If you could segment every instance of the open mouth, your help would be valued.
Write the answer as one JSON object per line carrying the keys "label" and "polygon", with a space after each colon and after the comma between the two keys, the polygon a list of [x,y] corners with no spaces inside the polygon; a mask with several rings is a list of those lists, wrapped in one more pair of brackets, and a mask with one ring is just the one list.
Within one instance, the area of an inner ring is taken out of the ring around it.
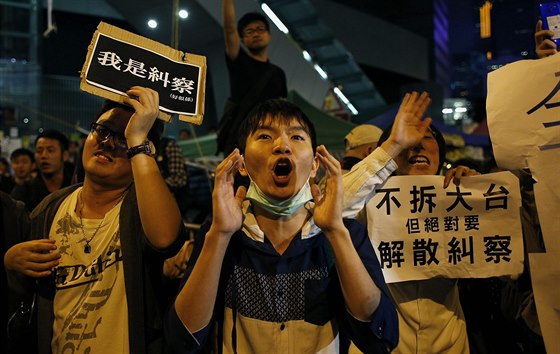
{"label": "open mouth", "polygon": [[113,161],[112,157],[107,153],[101,150],[97,151],[94,154],[95,157],[102,159],[106,161],[111,162]]}
{"label": "open mouth", "polygon": [[284,179],[288,178],[292,170],[292,162],[288,159],[279,159],[275,164],[273,168],[273,172],[276,178]]}
{"label": "open mouth", "polygon": [[47,169],[50,167],[50,163],[40,163],[41,170],[42,169],[44,170]]}
{"label": "open mouth", "polygon": [[410,158],[409,157],[408,163],[412,165],[422,164],[423,165],[430,165],[430,163],[429,159],[425,156],[421,155],[417,155]]}

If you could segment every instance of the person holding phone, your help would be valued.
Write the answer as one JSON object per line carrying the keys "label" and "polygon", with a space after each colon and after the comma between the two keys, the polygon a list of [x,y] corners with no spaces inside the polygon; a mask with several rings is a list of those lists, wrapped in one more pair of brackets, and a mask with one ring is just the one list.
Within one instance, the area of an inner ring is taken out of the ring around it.
{"label": "person holding phone", "polygon": [[544,58],[557,53],[557,46],[555,42],[551,39],[554,35],[553,31],[549,29],[543,29],[543,22],[540,18],[537,23],[535,34],[535,50],[536,54],[539,59]]}

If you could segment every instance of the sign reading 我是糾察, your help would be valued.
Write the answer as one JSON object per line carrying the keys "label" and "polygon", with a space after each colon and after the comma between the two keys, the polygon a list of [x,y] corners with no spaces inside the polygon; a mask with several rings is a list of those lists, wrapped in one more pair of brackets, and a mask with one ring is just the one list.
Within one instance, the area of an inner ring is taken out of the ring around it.
{"label": "sign reading \u6211\u662f\u7cfe\u5bdf", "polygon": [[181,120],[197,124],[202,122],[204,102],[206,71],[206,57],[181,52],[157,42],[123,30],[105,23],[101,23],[93,37],[81,75],[81,86],[82,90],[110,99],[119,101],[126,96],[126,91],[133,86],[142,86],[150,88],[158,92],[161,118],[168,121],[173,114],[177,114]]}

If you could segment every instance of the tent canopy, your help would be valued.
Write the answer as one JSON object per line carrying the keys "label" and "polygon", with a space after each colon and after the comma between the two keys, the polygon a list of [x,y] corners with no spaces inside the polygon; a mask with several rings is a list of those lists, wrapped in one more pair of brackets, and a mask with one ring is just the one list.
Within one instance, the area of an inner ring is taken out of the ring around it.
{"label": "tent canopy", "polygon": [[[324,144],[330,152],[339,152],[344,151],[344,136],[356,125],[352,123],[330,115],[315,107],[299,94],[295,91],[290,91],[288,95],[288,100],[299,106],[306,115],[307,115],[314,125],[316,132],[318,145]],[[216,134],[211,134],[200,137],[195,137],[189,140],[183,141],[177,141],[185,158],[193,159],[210,156],[216,156],[217,147],[216,142]]]}
{"label": "tent canopy", "polygon": [[[288,100],[299,106],[314,124],[317,136],[317,141],[318,145],[324,144],[330,152],[334,154],[341,154],[344,150],[344,138],[349,131],[355,126],[355,124],[338,118],[322,111],[311,104],[297,92],[292,90],[288,95]],[[216,143],[216,134],[212,134],[201,137],[197,137],[186,141],[177,141],[182,150],[183,156],[190,159],[195,159],[203,157],[213,157],[218,160],[222,157],[216,155],[217,146]],[[461,136],[464,140],[465,144],[480,147],[489,147],[490,143],[488,135],[482,134],[467,134],[462,132],[454,127],[450,127],[437,120],[433,120],[433,124],[443,133]],[[399,104],[392,106],[382,114],[366,122],[368,124],[372,124],[384,129],[392,124],[398,110]]]}
{"label": "tent canopy", "polygon": [[[433,119],[432,124],[440,131],[445,134],[460,136],[464,141],[465,145],[469,145],[479,147],[489,147],[490,143],[489,136],[483,132],[479,134],[467,134],[454,127],[449,126],[440,121]],[[366,122],[368,124],[372,124],[377,126],[384,130],[392,124],[400,106],[398,104],[392,106],[384,113]]]}

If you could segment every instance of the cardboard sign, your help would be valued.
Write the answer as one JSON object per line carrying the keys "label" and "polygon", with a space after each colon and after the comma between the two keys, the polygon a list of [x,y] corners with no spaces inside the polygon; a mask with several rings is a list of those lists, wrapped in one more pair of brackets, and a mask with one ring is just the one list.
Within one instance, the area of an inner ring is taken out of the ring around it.
{"label": "cardboard sign", "polygon": [[180,120],[196,124],[201,124],[203,119],[206,75],[206,57],[182,52],[154,41],[101,22],[93,36],[81,74],[80,88],[85,91],[102,97],[122,103],[128,89],[133,86],[143,86],[159,92],[160,118],[170,122],[172,115],[177,114]]}
{"label": "cardboard sign", "polygon": [[368,227],[371,241],[379,260],[387,283],[427,279],[435,277],[456,278],[483,278],[495,276],[517,275],[522,272],[524,258],[520,216],[521,199],[518,180],[510,171],[462,178],[460,186],[451,185],[443,189],[443,176],[396,176],[389,178],[368,203]]}

